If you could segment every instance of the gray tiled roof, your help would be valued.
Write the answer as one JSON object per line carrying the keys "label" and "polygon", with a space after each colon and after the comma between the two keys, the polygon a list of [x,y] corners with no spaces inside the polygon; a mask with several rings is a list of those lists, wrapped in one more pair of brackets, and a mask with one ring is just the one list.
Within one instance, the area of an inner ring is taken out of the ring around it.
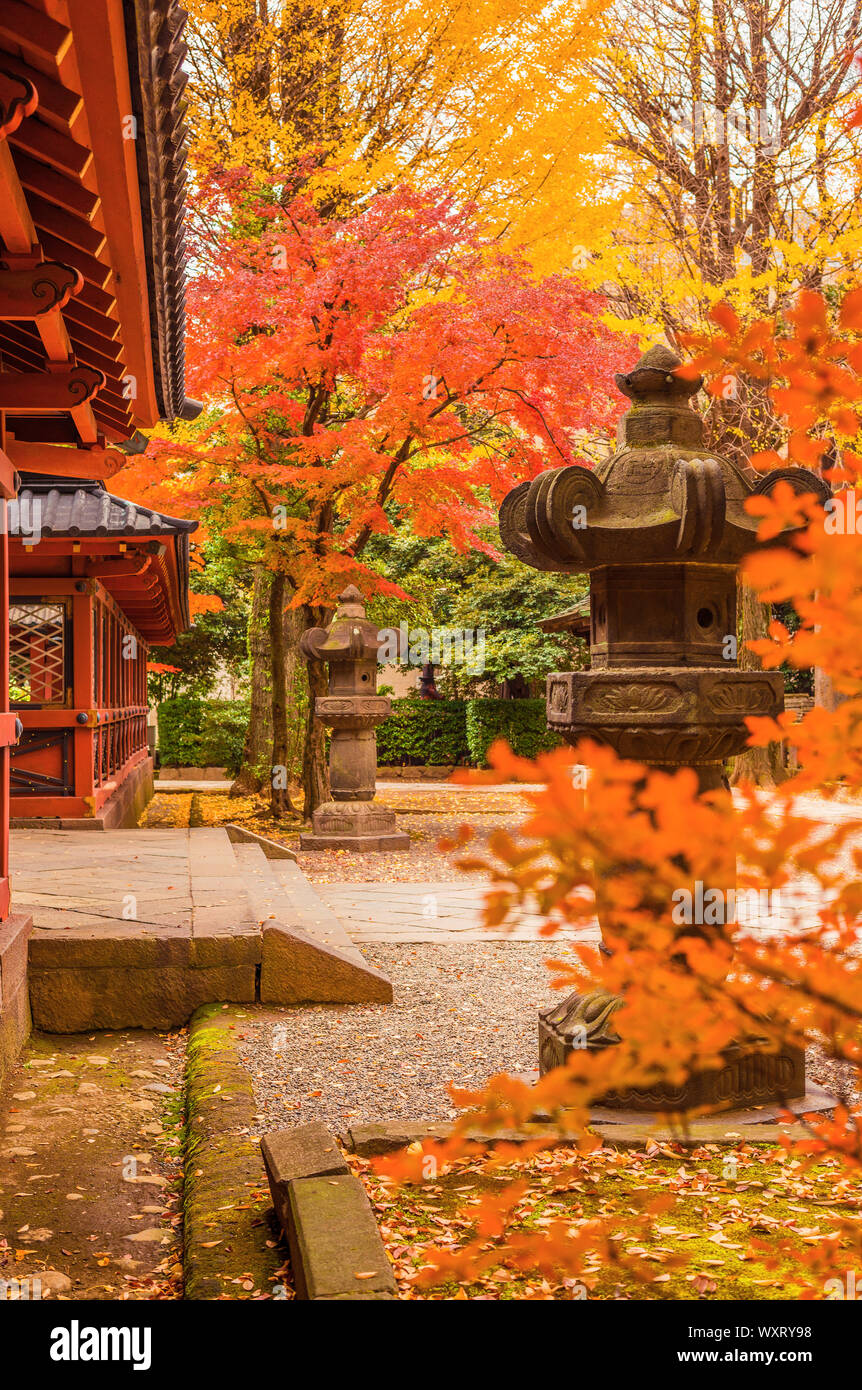
{"label": "gray tiled roof", "polygon": [[122,536],[183,535],[195,530],[198,522],[171,517],[114,496],[99,483],[72,479],[23,475],[18,495],[8,505],[8,534],[31,533],[35,528],[44,536]]}

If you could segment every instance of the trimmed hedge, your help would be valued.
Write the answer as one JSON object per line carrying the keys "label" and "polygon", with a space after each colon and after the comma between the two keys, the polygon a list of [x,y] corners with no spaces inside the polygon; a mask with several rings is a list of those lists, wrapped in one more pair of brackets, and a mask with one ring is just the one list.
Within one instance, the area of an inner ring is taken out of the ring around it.
{"label": "trimmed hedge", "polygon": [[469,761],[466,725],[466,702],[462,700],[423,700],[414,696],[392,699],[392,715],[377,727],[378,765],[456,765]]}
{"label": "trimmed hedge", "polygon": [[160,764],[167,766],[210,766],[225,767],[230,775],[234,775],[240,767],[249,714],[248,704],[238,701],[203,699],[185,694],[163,702],[157,708]]}
{"label": "trimmed hedge", "polygon": [[[487,750],[496,739],[504,738],[516,754],[531,758],[560,744],[561,740],[546,728],[545,699],[504,700],[500,699],[426,700],[411,696],[392,700],[392,715],[377,728],[378,766],[418,766],[487,765]],[[162,766],[224,766],[232,776],[240,767],[249,713],[248,705],[242,701],[209,700],[183,694],[158,705],[159,751]]]}
{"label": "trimmed hedge", "polygon": [[531,759],[562,744],[563,740],[546,726],[546,704],[544,698],[514,699],[474,699],[467,702],[466,719],[466,733],[471,763],[481,767],[487,766],[487,751],[497,739],[504,739],[515,754]]}
{"label": "trimmed hedge", "polygon": [[487,750],[496,739],[504,738],[516,754],[530,758],[561,744],[560,738],[546,729],[545,699],[504,700],[500,699],[442,700],[431,701],[410,696],[392,700],[392,715],[377,728],[378,766],[438,766],[464,764],[487,766]]}

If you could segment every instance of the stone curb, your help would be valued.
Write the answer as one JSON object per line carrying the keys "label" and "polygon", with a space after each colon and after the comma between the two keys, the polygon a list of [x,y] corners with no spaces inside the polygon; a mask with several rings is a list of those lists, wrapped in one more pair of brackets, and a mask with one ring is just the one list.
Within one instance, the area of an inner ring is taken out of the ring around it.
{"label": "stone curb", "polygon": [[297,862],[296,853],[285,845],[267,838],[245,827],[232,823],[228,823],[223,826],[231,843],[250,843],[258,845],[268,859],[285,859]]}
{"label": "stone curb", "polygon": [[272,1277],[283,1262],[283,1253],[266,1245],[272,1234],[265,1218],[269,1202],[264,1194],[266,1179],[257,1144],[249,1134],[255,1107],[251,1078],[239,1060],[234,1030],[249,1017],[243,1009],[210,1004],[197,1009],[190,1024],[186,1078],[186,1136],[183,1198],[185,1239],[185,1299],[193,1300],[234,1299],[253,1296],[232,1281],[240,1275],[251,1274],[255,1289],[265,1293],[273,1290]]}
{"label": "stone curb", "polygon": [[394,1300],[397,1291],[394,1275],[362,1180],[350,1175],[336,1140],[321,1123],[315,1122],[268,1134],[260,1142],[277,1216],[288,1241],[297,1298],[304,1300]]}
{"label": "stone curb", "polygon": [[[801,1124],[783,1125],[765,1123],[729,1125],[719,1119],[703,1119],[692,1122],[689,1134],[684,1134],[668,1125],[651,1124],[645,1115],[643,1124],[591,1123],[590,1132],[609,1145],[624,1149],[641,1150],[649,1143],[664,1144],[673,1143],[685,1148],[697,1148],[705,1143],[732,1146],[741,1142],[776,1145],[783,1135],[794,1141],[811,1137]],[[441,1141],[452,1135],[454,1125],[446,1122],[434,1123],[389,1121],[350,1127],[342,1141],[345,1148],[360,1157],[380,1156],[394,1152],[416,1142]],[[468,1131],[466,1137],[478,1143],[533,1143],[539,1140],[549,1147],[576,1146],[582,1136],[574,1133],[562,1135],[556,1127],[543,1123],[528,1125],[519,1130]]]}

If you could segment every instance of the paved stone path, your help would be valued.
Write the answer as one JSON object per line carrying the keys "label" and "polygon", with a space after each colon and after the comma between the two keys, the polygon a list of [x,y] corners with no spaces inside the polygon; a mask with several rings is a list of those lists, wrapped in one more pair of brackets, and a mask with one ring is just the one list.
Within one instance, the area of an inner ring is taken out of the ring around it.
{"label": "paved stone path", "polygon": [[[457,883],[446,881],[317,883],[317,892],[332,909],[354,942],[379,943],[461,942],[487,940],[542,941],[541,928],[543,917],[524,913],[513,927],[487,931],[482,925],[482,905],[487,886],[478,878],[471,882]],[[737,918],[740,926],[753,935],[766,936],[797,930],[813,923],[824,900],[814,879],[804,877],[767,899],[754,898],[741,902]],[[821,822],[825,830],[844,820],[862,817],[862,809],[856,803],[828,801],[816,796],[802,796],[797,800],[797,811]],[[598,943],[601,936],[596,918],[581,927],[562,928],[553,938]],[[852,878],[854,844],[848,843],[841,857],[846,873]],[[406,784],[405,791],[417,792],[416,784]]]}
{"label": "paved stone path", "polygon": [[[538,941],[543,939],[540,929],[545,919],[538,915],[522,914],[513,929],[486,930],[481,924],[484,886],[478,883],[461,885],[448,882],[420,882],[316,884],[317,892],[341,920],[349,936],[356,942],[392,942],[397,943],[486,941],[493,940]],[[579,929],[567,928],[555,935],[555,939],[598,941],[600,936],[596,921]]]}
{"label": "paved stone path", "polygon": [[242,934],[256,931],[236,861],[224,829],[120,830],[90,833],[58,830],[20,830],[12,832],[10,850],[14,910],[32,914],[36,938],[56,932],[95,937],[202,936]]}
{"label": "paved stone path", "polygon": [[211,779],[156,778],[154,784],[155,792],[172,793],[212,793],[227,794],[233,784],[231,780]]}

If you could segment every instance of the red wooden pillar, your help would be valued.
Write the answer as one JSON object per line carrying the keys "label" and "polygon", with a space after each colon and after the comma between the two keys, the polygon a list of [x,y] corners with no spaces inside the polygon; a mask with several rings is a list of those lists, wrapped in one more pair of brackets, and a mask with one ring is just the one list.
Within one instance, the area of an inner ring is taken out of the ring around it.
{"label": "red wooden pillar", "polygon": [[10,905],[9,866],[9,840],[10,798],[9,781],[10,745],[16,741],[16,718],[9,710],[9,604],[8,529],[6,523],[6,503],[5,496],[0,502],[2,514],[2,534],[0,538],[0,698],[3,702],[0,717],[0,922],[8,918]]}
{"label": "red wooden pillar", "polygon": [[86,716],[86,723],[76,723],[73,733],[74,763],[74,793],[76,797],[89,798],[92,815],[94,811],[94,767],[93,746],[95,737],[96,717],[94,690],[93,613],[94,601],[91,584],[84,582],[85,592],[74,594],[71,601],[72,619],[72,706],[78,713],[76,719]]}

